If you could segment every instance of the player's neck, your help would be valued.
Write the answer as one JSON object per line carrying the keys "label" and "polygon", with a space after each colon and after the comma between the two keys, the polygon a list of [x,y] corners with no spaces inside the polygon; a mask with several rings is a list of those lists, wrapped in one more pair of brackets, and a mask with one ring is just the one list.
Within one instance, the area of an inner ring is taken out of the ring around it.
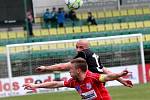
{"label": "player's neck", "polygon": [[85,79],[86,75],[85,73],[80,73],[79,78],[78,76],[78,81],[83,81]]}

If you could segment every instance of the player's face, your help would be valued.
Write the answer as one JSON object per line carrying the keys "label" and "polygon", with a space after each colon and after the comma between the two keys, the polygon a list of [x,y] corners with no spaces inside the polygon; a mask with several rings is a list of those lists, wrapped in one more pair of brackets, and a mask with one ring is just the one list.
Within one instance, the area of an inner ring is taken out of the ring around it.
{"label": "player's face", "polygon": [[78,44],[77,42],[76,47],[76,51],[79,52],[85,49],[85,46],[81,44]]}
{"label": "player's face", "polygon": [[75,65],[71,64],[70,69],[70,76],[75,79],[77,78],[77,69],[73,66]]}

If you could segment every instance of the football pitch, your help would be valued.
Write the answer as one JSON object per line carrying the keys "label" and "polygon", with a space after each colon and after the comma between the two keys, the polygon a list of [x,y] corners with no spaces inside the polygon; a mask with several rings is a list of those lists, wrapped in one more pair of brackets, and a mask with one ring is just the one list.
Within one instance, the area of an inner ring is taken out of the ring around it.
{"label": "football pitch", "polygon": [[[135,86],[132,88],[128,88],[123,86],[113,87],[108,87],[108,89],[111,95],[113,100],[150,100],[150,83],[146,83],[148,84],[133,85]],[[37,94],[25,96],[12,97],[4,98],[0,98],[0,100],[81,100],[80,96],[74,91],[70,91],[66,92],[54,93],[41,94]]]}

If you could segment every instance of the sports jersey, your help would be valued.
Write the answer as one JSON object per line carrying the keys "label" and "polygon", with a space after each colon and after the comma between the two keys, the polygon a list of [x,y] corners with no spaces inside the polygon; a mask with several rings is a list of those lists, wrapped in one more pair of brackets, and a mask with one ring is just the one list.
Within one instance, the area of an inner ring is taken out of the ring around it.
{"label": "sports jersey", "polygon": [[111,100],[111,98],[107,90],[103,85],[104,84],[100,82],[99,77],[100,79],[100,74],[93,73],[89,71],[87,71],[86,74],[86,76],[84,80],[79,82],[79,81],[76,80],[72,78],[67,81],[64,82],[64,86],[72,88],[75,88],[78,93],[79,93],[83,100]]}
{"label": "sports jersey", "polygon": [[103,65],[101,64],[100,57],[94,53],[89,49],[84,49],[86,50],[83,50],[79,52],[78,53],[74,58],[74,59],[80,57],[86,60],[88,66],[88,70],[91,70],[89,71],[96,73],[100,73],[104,71],[102,71]]}

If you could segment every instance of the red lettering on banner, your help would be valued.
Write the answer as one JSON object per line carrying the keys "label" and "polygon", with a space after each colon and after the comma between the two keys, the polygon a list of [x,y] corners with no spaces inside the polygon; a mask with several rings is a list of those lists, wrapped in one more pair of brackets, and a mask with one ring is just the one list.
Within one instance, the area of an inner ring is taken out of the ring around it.
{"label": "red lettering on banner", "polygon": [[44,81],[45,82],[50,82],[51,81],[51,77],[49,75],[47,80],[46,78]]}
{"label": "red lettering on banner", "polygon": [[144,83],[143,75],[143,71],[141,63],[140,65],[139,63],[138,68],[139,78],[139,82],[142,83]]}
{"label": "red lettering on banner", "polygon": [[[6,82],[2,83],[2,81],[0,81],[0,92],[6,91],[10,91],[11,87],[10,83]],[[13,82],[12,85],[12,89],[15,91],[19,90],[20,86],[19,88],[19,83],[17,82]]]}
{"label": "red lettering on banner", "polygon": [[2,92],[2,87],[3,89],[2,83],[0,80],[0,92]]}
{"label": "red lettering on banner", "polygon": [[42,83],[42,80],[38,80],[40,79],[34,81],[36,82],[33,83],[37,84]]}
{"label": "red lettering on banner", "polygon": [[18,82],[14,82],[13,85],[13,90],[15,91],[19,90],[20,86],[19,88],[19,83]]}
{"label": "red lettering on banner", "polygon": [[5,83],[3,87],[5,91],[10,91],[10,84],[9,83]]}
{"label": "red lettering on banner", "polygon": [[146,64],[146,76],[147,82],[150,82],[150,64]]}
{"label": "red lettering on banner", "polygon": [[43,81],[39,79],[35,80],[34,79],[34,78],[29,77],[31,78],[25,78],[24,81],[26,83],[36,83],[49,82],[52,80],[50,75],[49,77],[48,75],[48,78],[44,80]]}
{"label": "red lettering on banner", "polygon": [[33,78],[25,78],[25,83],[33,83],[34,82]]}
{"label": "red lettering on banner", "polygon": [[148,76],[149,78],[147,79],[150,79],[150,68],[148,72]]}

